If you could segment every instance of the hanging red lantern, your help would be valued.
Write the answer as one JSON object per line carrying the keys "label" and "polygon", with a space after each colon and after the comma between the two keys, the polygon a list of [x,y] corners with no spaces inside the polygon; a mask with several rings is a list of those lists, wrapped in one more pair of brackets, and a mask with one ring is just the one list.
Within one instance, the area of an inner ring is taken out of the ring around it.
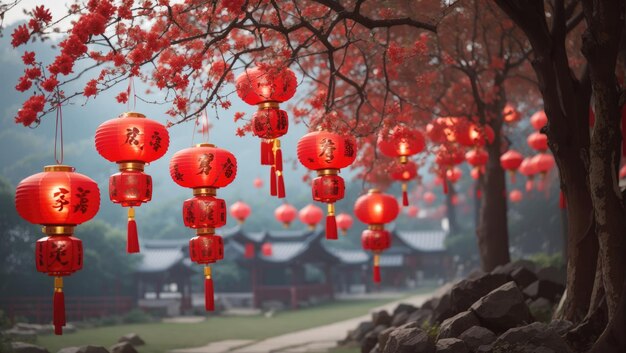
{"label": "hanging red lantern", "polygon": [[309,204],[303,208],[299,212],[299,218],[301,222],[308,225],[309,230],[314,230],[317,225],[323,217],[323,213],[322,209],[312,204]]}
{"label": "hanging red lantern", "polygon": [[449,169],[446,172],[446,177],[449,182],[454,183],[458,182],[462,177],[463,173],[461,169],[457,167],[453,167],[455,168]]}
{"label": "hanging red lantern", "polygon": [[619,179],[625,179],[626,177],[626,165],[625,165],[623,166],[622,166],[619,172]]}
{"label": "hanging red lantern", "polygon": [[382,193],[375,189],[370,189],[367,194],[359,197],[356,201],[354,207],[354,212],[357,218],[362,222],[368,225],[368,229],[363,231],[362,236],[362,246],[364,250],[369,250],[374,252],[374,274],[373,278],[375,283],[379,283],[381,279],[379,263],[380,253],[388,248],[391,243],[391,237],[388,231],[384,230],[384,224],[391,222],[396,218],[399,212],[399,206],[394,196]]}
{"label": "hanging red lantern", "polygon": [[533,132],[528,136],[527,141],[528,145],[533,149],[540,152],[545,152],[548,148],[548,139],[546,135],[539,132]]}
{"label": "hanging red lantern", "polygon": [[296,208],[288,203],[285,203],[280,206],[276,208],[274,213],[275,217],[278,221],[282,223],[285,228],[288,228],[293,220],[295,219],[298,212]]}
{"label": "hanging red lantern", "polygon": [[295,74],[288,68],[272,68],[265,66],[246,69],[236,80],[236,88],[238,96],[249,105],[258,105],[258,111],[252,116],[252,127],[254,135],[263,139],[261,143],[261,165],[271,165],[270,182],[270,195],[281,198],[285,197],[285,190],[284,186],[282,152],[279,138],[288,132],[288,113],[279,109],[279,104],[293,97],[296,91],[297,81]]}
{"label": "hanging red lantern", "polygon": [[468,163],[473,167],[472,171],[475,170],[477,171],[474,173],[480,173],[486,164],[488,160],[488,153],[484,149],[480,148],[476,148],[469,151],[465,154],[465,158]]}
{"label": "hanging red lantern", "polygon": [[510,149],[500,156],[500,163],[503,169],[507,170],[511,176],[511,182],[515,184],[515,178],[516,172],[519,168],[524,158],[520,153],[512,149]]}
{"label": "hanging red lantern", "polygon": [[456,131],[456,141],[461,145],[469,147],[480,147],[484,146],[493,142],[495,138],[495,134],[492,128],[488,125],[479,125],[472,123],[465,124],[460,124]]}
{"label": "hanging red lantern", "polygon": [[107,160],[117,163],[120,172],[111,176],[109,180],[109,196],[111,201],[119,204],[123,207],[128,207],[127,248],[127,253],[135,253],[139,252],[137,229],[133,207],[137,207],[151,200],[152,192],[152,177],[144,173],[145,164],[150,163],[160,158],[166,153],[169,146],[169,135],[166,127],[156,121],[147,118],[142,114],[134,112],[125,112],[117,118],[106,121],[97,128],[95,136],[95,143],[98,153]]}
{"label": "hanging red lantern", "polygon": [[419,208],[417,206],[413,205],[412,205],[408,207],[406,212],[408,217],[413,218],[417,217],[417,216],[419,212]]}
{"label": "hanging red lantern", "polygon": [[531,116],[530,121],[531,124],[536,131],[538,131],[542,129],[545,125],[547,125],[548,120],[545,111],[541,110],[536,112]]}
{"label": "hanging red lantern", "polygon": [[399,162],[403,164],[408,162],[408,157],[414,155],[423,151],[425,147],[425,142],[424,137],[420,131],[409,128],[405,126],[397,126],[385,132],[381,132],[378,137],[377,145],[382,154],[392,158],[398,158]]}
{"label": "hanging red lantern", "polygon": [[509,198],[511,202],[516,203],[520,202],[523,198],[523,195],[521,191],[516,189],[513,189],[509,194]]}
{"label": "hanging red lantern", "polygon": [[245,244],[244,251],[244,258],[249,259],[253,259],[255,256],[255,247],[254,243],[250,242],[248,242]]}
{"label": "hanging red lantern", "polygon": [[546,177],[549,172],[553,167],[555,163],[554,159],[551,154],[545,153],[539,153],[533,157],[531,161],[533,164],[536,170],[541,176],[538,186],[538,190],[543,190]]}
{"label": "hanging red lantern", "polygon": [[297,152],[300,163],[310,170],[316,170],[318,176],[312,181],[312,197],[315,201],[327,203],[326,234],[326,239],[337,239],[337,228],[335,214],[334,203],[344,198],[345,182],[339,175],[340,169],[345,168],[352,164],[355,160],[357,147],[355,137],[348,135],[343,135],[326,131],[315,131],[307,134],[300,139],[297,146]]}
{"label": "hanging red lantern", "polygon": [[352,227],[353,223],[353,221],[352,217],[348,214],[344,213],[341,213],[337,215],[336,219],[338,228],[339,228],[344,236],[346,235],[348,230]]}
{"label": "hanging red lantern", "polygon": [[55,334],[60,335],[66,323],[63,287],[63,276],[68,276],[82,268],[83,262],[82,241],[73,236],[74,227],[91,219],[97,214],[100,204],[100,192],[96,182],[84,175],[75,172],[73,167],[65,165],[53,165],[44,167],[44,171],[25,178],[17,186],[15,197],[15,206],[20,216],[30,223],[42,225],[42,231],[47,235],[37,241],[35,258],[38,271],[55,277],[54,284],[53,307],[53,322]]}
{"label": "hanging red lantern", "polygon": [[228,185],[235,179],[237,171],[237,161],[234,155],[228,151],[207,143],[201,144],[176,152],[170,161],[169,169],[171,177],[178,185],[193,189],[194,197],[185,201],[183,205],[183,218],[185,226],[195,229],[197,236],[191,239],[189,245],[190,257],[193,262],[205,265],[204,271],[205,283],[205,310],[210,311],[214,310],[213,282],[210,265],[211,264],[223,259],[224,253],[223,239],[214,230],[226,224],[226,205],[224,200],[215,197],[217,189]]}
{"label": "hanging red lantern", "polygon": [[532,157],[525,157],[522,161],[518,169],[520,173],[527,177],[527,179],[525,188],[527,192],[531,191],[533,187],[533,183],[534,175],[538,173],[538,172],[532,160]]}
{"label": "hanging red lantern", "polygon": [[251,212],[250,206],[249,206],[244,202],[240,201],[238,201],[231,205],[229,209],[231,216],[237,220],[239,224],[241,224],[245,222],[245,221],[249,216]]}
{"label": "hanging red lantern", "polygon": [[512,104],[508,103],[507,103],[504,108],[502,113],[503,115],[504,121],[507,123],[511,123],[519,121],[521,117],[521,115]]}
{"label": "hanging red lantern", "polygon": [[453,169],[455,165],[457,165],[463,162],[465,158],[463,151],[460,149],[450,145],[441,145],[437,151],[435,159],[435,163],[439,165],[440,171],[440,176],[443,180],[442,181],[443,191],[446,195],[448,191],[447,178],[447,174],[448,170]]}
{"label": "hanging red lantern", "polygon": [[399,163],[394,163],[391,167],[390,174],[391,178],[402,183],[402,202],[403,206],[409,206],[408,193],[408,182],[413,179],[417,178],[417,165],[414,161],[409,161],[405,164]]}
{"label": "hanging red lantern", "polygon": [[470,174],[471,178],[475,180],[479,179],[481,172],[479,168],[473,168],[470,172]]}
{"label": "hanging red lantern", "polygon": [[432,192],[429,191],[425,192],[422,198],[423,198],[424,202],[428,205],[432,204],[436,199],[436,195]]}
{"label": "hanging red lantern", "polygon": [[266,242],[262,244],[261,248],[261,252],[263,256],[267,257],[271,257],[273,254],[273,248],[272,243],[268,242]]}
{"label": "hanging red lantern", "polygon": [[258,189],[262,187],[263,187],[263,181],[262,179],[258,177],[253,180],[253,186]]}

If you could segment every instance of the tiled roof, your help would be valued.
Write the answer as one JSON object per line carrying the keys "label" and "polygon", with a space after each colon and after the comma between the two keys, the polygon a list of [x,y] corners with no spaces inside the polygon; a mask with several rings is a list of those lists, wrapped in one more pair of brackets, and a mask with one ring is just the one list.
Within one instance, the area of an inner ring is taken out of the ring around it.
{"label": "tiled roof", "polygon": [[184,245],[179,242],[171,242],[170,247],[164,247],[162,242],[157,247],[145,246],[141,249],[142,260],[137,267],[137,272],[147,273],[148,272],[158,272],[165,271],[184,260],[186,257],[183,248]]}
{"label": "tiled roof", "polygon": [[267,261],[272,262],[287,262],[291,260],[302,253],[306,250],[308,246],[308,242],[298,241],[291,242],[287,241],[282,242],[272,242],[272,256],[266,256],[261,254],[260,258]]}
{"label": "tiled roof", "polygon": [[400,254],[387,254],[383,252],[380,256],[380,267],[399,267],[403,266],[404,262],[404,257]]}
{"label": "tiled roof", "polygon": [[445,251],[445,246],[444,242],[447,234],[444,230],[420,231],[403,231],[395,230],[394,235],[411,248],[423,252],[434,252]]}
{"label": "tiled roof", "polygon": [[364,251],[360,249],[341,249],[333,247],[328,246],[324,246],[327,251],[331,254],[339,259],[341,263],[350,264],[362,264],[368,262],[370,259],[370,255]]}

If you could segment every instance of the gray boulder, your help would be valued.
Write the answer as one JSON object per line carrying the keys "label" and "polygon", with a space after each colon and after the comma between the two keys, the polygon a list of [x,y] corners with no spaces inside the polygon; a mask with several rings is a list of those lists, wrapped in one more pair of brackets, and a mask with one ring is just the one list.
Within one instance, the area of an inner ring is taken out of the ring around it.
{"label": "gray boulder", "polygon": [[393,312],[393,316],[401,312],[406,312],[409,314],[418,309],[418,308],[410,304],[402,303],[400,303],[394,310]]}
{"label": "gray boulder", "polygon": [[492,291],[474,303],[471,308],[479,319],[483,326],[495,332],[503,332],[510,328],[522,325],[531,321],[532,319],[530,312],[524,301],[524,297],[515,283],[511,281]]}
{"label": "gray boulder", "polygon": [[525,296],[532,298],[532,299],[543,298],[547,299],[553,303],[557,301],[563,294],[565,287],[559,284],[552,281],[546,280],[537,280],[526,287],[523,292]]}
{"label": "gray boulder", "polygon": [[32,330],[24,330],[16,328],[11,328],[13,329],[6,330],[2,332],[2,335],[4,335],[16,341],[35,341],[37,337],[36,331]]}
{"label": "gray boulder", "polygon": [[389,327],[382,331],[378,336],[378,348],[381,352],[385,350],[384,349],[388,340],[389,336],[396,328],[394,327]]}
{"label": "gray boulder", "polygon": [[466,345],[462,340],[455,338],[444,338],[446,339],[441,339],[437,341],[436,346],[436,353],[468,353],[470,352]]}
{"label": "gray boulder", "polygon": [[112,353],[138,353],[138,352],[134,347],[134,346],[127,342],[122,342],[112,345],[108,350]]}
{"label": "gray boulder", "polygon": [[380,349],[379,348],[378,344],[376,345],[375,345],[369,353],[381,353]]}
{"label": "gray boulder", "polygon": [[398,327],[406,323],[409,316],[409,312],[405,311],[402,311],[395,314],[391,322],[391,326]]}
{"label": "gray boulder", "polygon": [[563,285],[565,285],[566,281],[566,273],[564,269],[561,270],[557,268],[552,266],[548,266],[540,269],[536,272],[538,279],[546,280]]}
{"label": "gray boulder", "polygon": [[135,333],[130,333],[121,337],[118,341],[119,342],[127,342],[134,346],[138,346],[143,345],[146,343]]}
{"label": "gray boulder", "polygon": [[507,264],[496,267],[491,273],[496,274],[502,274],[511,275],[515,270],[519,268],[524,267],[534,272],[535,270],[535,266],[534,262],[524,259],[520,259],[515,261],[507,263]]}
{"label": "gray boulder", "polygon": [[513,280],[518,286],[520,288],[525,288],[529,285],[537,280],[536,274],[525,267],[520,267],[512,271],[510,275]]}
{"label": "gray boulder", "polygon": [[433,321],[433,311],[429,309],[420,309],[410,314],[406,321],[407,323],[414,322],[418,324],[416,325],[421,327],[421,326],[426,323],[432,323]]}
{"label": "gray boulder", "polygon": [[105,347],[99,346],[85,345],[87,346],[73,347],[67,347],[60,350],[56,353],[109,353],[109,352]]}
{"label": "gray boulder", "polygon": [[449,317],[466,310],[476,301],[493,290],[501,286],[509,281],[509,276],[506,274],[493,274],[489,273],[473,280],[463,280],[454,285],[451,290],[450,295],[454,311]]}
{"label": "gray boulder", "polygon": [[509,353],[572,353],[572,351],[563,339],[558,335],[554,329],[550,329],[548,325],[539,322],[535,322],[529,325],[510,329],[500,336],[494,343],[492,347],[494,351],[500,350]]}
{"label": "gray boulder", "polygon": [[465,311],[458,314],[443,321],[440,326],[439,334],[438,338],[441,339],[447,338],[458,337],[462,333],[471,327],[481,325],[478,319],[474,313],[470,311]]}
{"label": "gray boulder", "polygon": [[540,297],[534,300],[529,299],[528,307],[532,315],[536,321],[548,322],[551,318],[553,309],[553,305],[548,299]]}
{"label": "gray boulder", "polygon": [[435,353],[435,344],[425,331],[417,327],[412,327],[408,324],[398,328],[391,332],[384,348],[383,353],[413,353],[417,352],[424,353]]}
{"label": "gray boulder", "polygon": [[452,302],[451,295],[450,293],[446,293],[439,298],[438,298],[436,302],[433,302],[434,306],[433,311],[433,318],[434,322],[440,322],[454,315],[463,310],[457,311],[454,306]]}
{"label": "gray boulder", "polygon": [[366,334],[363,339],[361,343],[361,353],[369,353],[378,343],[378,335],[388,327],[383,325],[378,325],[371,331]]}
{"label": "gray boulder", "polygon": [[374,324],[370,321],[364,321],[359,324],[356,329],[353,330],[350,334],[350,338],[354,341],[361,342],[367,333],[368,333],[375,328]]}
{"label": "gray boulder", "polygon": [[383,310],[372,313],[372,321],[375,326],[383,325],[386,326],[390,326],[391,324],[392,318],[386,310]]}
{"label": "gray boulder", "polygon": [[49,353],[49,351],[45,348],[35,345],[27,343],[21,342],[11,342],[11,346],[13,353]]}
{"label": "gray boulder", "polygon": [[548,329],[555,331],[559,336],[563,336],[564,335],[570,330],[574,327],[574,325],[571,321],[565,320],[554,320],[548,323]]}
{"label": "gray boulder", "polygon": [[463,340],[467,346],[473,351],[479,347],[484,345],[488,345],[492,343],[496,340],[496,336],[493,332],[486,328],[479,326],[474,326],[463,332],[459,337],[459,339]]}

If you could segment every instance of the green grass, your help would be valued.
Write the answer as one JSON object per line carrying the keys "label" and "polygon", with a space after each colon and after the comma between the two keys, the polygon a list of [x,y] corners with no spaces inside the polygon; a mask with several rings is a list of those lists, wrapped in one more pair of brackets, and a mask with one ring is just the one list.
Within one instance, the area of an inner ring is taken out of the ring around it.
{"label": "green grass", "polygon": [[354,301],[339,301],[301,310],[282,312],[271,318],[266,318],[262,316],[244,317],[210,317],[204,322],[192,324],[172,323],[157,323],[121,325],[79,330],[78,332],[61,336],[39,336],[37,343],[53,353],[64,347],[85,345],[89,344],[108,347],[117,342],[118,338],[125,334],[135,332],[147,342],[145,346],[138,347],[139,353],[160,353],[179,348],[202,346],[214,341],[230,339],[249,339],[256,340],[331,323],[363,315],[371,309],[384,304],[392,300],[356,300]]}

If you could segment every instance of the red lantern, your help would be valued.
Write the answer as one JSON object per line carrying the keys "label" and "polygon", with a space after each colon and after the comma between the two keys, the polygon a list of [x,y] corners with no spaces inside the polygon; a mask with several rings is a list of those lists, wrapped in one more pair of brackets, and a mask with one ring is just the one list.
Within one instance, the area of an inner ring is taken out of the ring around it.
{"label": "red lantern", "polygon": [[438,144],[442,144],[448,142],[456,142],[459,128],[467,124],[467,120],[455,117],[439,117],[432,122],[427,125],[426,130],[426,134],[434,143]]}
{"label": "red lantern", "polygon": [[183,205],[183,218],[185,226],[195,229],[197,236],[190,240],[190,257],[193,262],[204,265],[205,289],[205,310],[210,311],[214,310],[213,282],[210,265],[222,259],[224,251],[222,238],[215,234],[215,229],[226,224],[226,205],[223,199],[216,198],[216,189],[227,186],[235,179],[237,171],[237,161],[233,154],[228,151],[207,143],[204,143],[176,152],[170,161],[169,169],[172,179],[181,186],[192,188],[194,197],[185,201]]}
{"label": "red lantern", "polygon": [[619,172],[619,179],[625,179],[626,177],[626,165],[625,165],[623,166],[622,166]]}
{"label": "red lantern", "polygon": [[257,177],[258,178],[255,178],[253,182],[253,186],[258,189],[259,188],[263,187],[263,181],[262,179]]}
{"label": "red lantern", "polygon": [[528,136],[527,141],[528,145],[533,149],[540,152],[545,152],[548,148],[548,140],[547,136],[539,132],[533,132]]}
{"label": "red lantern", "polygon": [[477,180],[480,176],[481,172],[479,168],[473,168],[470,172],[470,177],[471,175],[472,179]]}
{"label": "red lantern", "polygon": [[266,242],[262,244],[261,248],[261,252],[263,256],[267,257],[271,257],[273,254],[273,250],[272,243],[268,242]]}
{"label": "red lantern", "polygon": [[429,191],[428,191],[424,193],[423,198],[424,202],[428,205],[432,204],[436,199],[436,195],[433,193]]}
{"label": "red lantern", "polygon": [[453,146],[447,145],[441,145],[438,150],[436,154],[435,161],[439,166],[441,171],[442,182],[444,194],[447,194],[448,190],[448,186],[446,181],[447,171],[453,168],[454,166],[463,162],[465,158],[463,151]]}
{"label": "red lantern", "polygon": [[271,165],[270,184],[271,195],[281,198],[285,196],[282,155],[279,137],[285,135],[288,130],[288,116],[286,112],[279,109],[279,104],[291,98],[296,93],[297,80],[295,75],[288,67],[279,69],[264,66],[247,69],[236,79],[236,90],[240,98],[250,105],[257,105],[259,109],[253,116],[252,125],[254,135],[263,139],[261,143],[261,165]]}
{"label": "red lantern", "polygon": [[143,172],[145,164],[152,162],[162,157],[167,151],[169,144],[169,135],[166,127],[156,121],[147,118],[142,114],[134,112],[127,112],[116,118],[106,121],[97,128],[95,136],[95,143],[98,153],[107,160],[118,164],[120,172],[111,176],[109,182],[109,196],[111,201],[120,204],[124,207],[128,207],[127,246],[127,253],[139,253],[139,244],[133,206],[137,207],[151,200],[152,192],[152,178]]}
{"label": "red lantern", "polygon": [[356,141],[354,137],[349,135],[342,135],[326,131],[315,131],[307,134],[299,140],[297,148],[298,159],[306,168],[317,171],[318,176],[312,181],[312,197],[315,201],[327,203],[326,234],[326,239],[337,239],[337,227],[335,217],[334,202],[343,199],[345,191],[345,181],[338,175],[341,168],[345,168],[352,164],[356,157]]}
{"label": "red lantern", "polygon": [[396,158],[402,163],[407,163],[408,159],[408,156],[414,155],[423,151],[425,147],[425,139],[420,131],[411,129],[405,126],[397,126],[388,131],[379,134],[377,145],[381,153],[389,157]]}
{"label": "red lantern", "polygon": [[307,224],[310,230],[314,230],[317,225],[323,217],[323,213],[322,209],[312,204],[310,204],[302,208],[299,212],[299,218],[302,223]]}
{"label": "red lantern", "polygon": [[495,134],[492,128],[488,125],[484,125],[482,126],[471,123],[469,123],[466,128],[461,124],[456,130],[456,141],[461,145],[469,147],[481,147],[488,143],[491,144],[495,138]]}
{"label": "red lantern", "polygon": [[523,198],[523,195],[521,191],[516,189],[513,189],[509,194],[509,198],[511,202],[516,203],[520,202]]}
{"label": "red lantern", "polygon": [[255,247],[254,243],[250,242],[248,242],[245,244],[244,253],[244,258],[249,259],[253,259],[255,255]]}
{"label": "red lantern", "polygon": [[537,172],[545,176],[554,166],[555,162],[551,154],[545,153],[539,153],[532,158],[532,162],[535,166]]}
{"label": "red lantern", "polygon": [[368,225],[368,229],[362,233],[362,246],[364,250],[369,250],[374,252],[374,282],[378,284],[381,280],[379,262],[380,253],[389,247],[391,242],[391,238],[388,232],[384,228],[384,224],[391,222],[396,218],[399,212],[399,207],[397,201],[393,196],[382,193],[375,189],[370,189],[368,193],[359,197],[356,201],[354,207],[354,212],[357,218],[362,222]]}
{"label": "red lantern", "polygon": [[524,158],[520,153],[511,149],[506,152],[500,156],[500,163],[503,169],[509,171],[511,178],[511,182],[515,184],[515,175],[517,170],[520,166]]}
{"label": "red lantern", "polygon": [[83,260],[82,241],[72,236],[74,227],[91,219],[98,213],[100,202],[100,193],[96,182],[86,176],[75,172],[73,167],[61,165],[44,166],[44,171],[23,179],[17,186],[15,198],[15,206],[20,216],[30,223],[42,225],[45,236],[37,241],[35,255],[37,270],[55,277],[54,284],[53,309],[53,321],[55,334],[62,335],[62,327],[66,325],[63,286],[63,276],[68,276],[82,268]]}
{"label": "red lantern", "polygon": [[249,216],[251,212],[250,208],[246,203],[241,201],[236,201],[230,208],[230,213],[233,218],[237,219],[238,223],[241,224],[245,222],[245,221]]}
{"label": "red lantern", "polygon": [[393,164],[391,168],[390,173],[391,178],[402,183],[402,201],[403,206],[409,206],[408,193],[408,182],[416,178],[417,176],[417,165],[414,161],[409,161],[405,164],[397,163]]}
{"label": "red lantern", "polygon": [[352,217],[348,214],[344,213],[341,213],[337,215],[336,219],[338,228],[342,231],[342,235],[346,236],[348,230],[352,227],[353,221]]}
{"label": "red lantern", "polygon": [[476,174],[481,171],[486,164],[488,160],[488,153],[484,149],[476,148],[469,151],[465,154],[465,158],[470,165],[474,167],[473,170],[477,170]]}
{"label": "red lantern", "polygon": [[446,172],[446,179],[452,183],[455,183],[461,179],[463,174],[462,170],[457,167],[453,167],[455,168],[449,169]]}
{"label": "red lantern", "polygon": [[538,172],[532,160],[532,157],[525,157],[522,161],[519,167],[519,172],[527,177],[526,185],[525,187],[527,192],[533,189],[533,183],[534,175]]}
{"label": "red lantern", "polygon": [[293,220],[294,220],[298,212],[296,208],[288,203],[285,203],[280,206],[276,208],[274,214],[276,219],[283,224],[285,228],[288,228]]}
{"label": "red lantern", "polygon": [[507,103],[503,109],[503,113],[504,121],[508,123],[512,123],[517,121],[520,119],[521,115],[515,108],[512,104],[508,103]]}
{"label": "red lantern", "polygon": [[413,218],[417,217],[417,216],[419,212],[419,208],[417,206],[413,205],[412,205],[407,208],[407,216]]}
{"label": "red lantern", "polygon": [[532,116],[531,115],[530,122],[531,124],[536,131],[540,130],[547,124],[548,120],[546,115],[544,111],[543,110],[535,112]]}

